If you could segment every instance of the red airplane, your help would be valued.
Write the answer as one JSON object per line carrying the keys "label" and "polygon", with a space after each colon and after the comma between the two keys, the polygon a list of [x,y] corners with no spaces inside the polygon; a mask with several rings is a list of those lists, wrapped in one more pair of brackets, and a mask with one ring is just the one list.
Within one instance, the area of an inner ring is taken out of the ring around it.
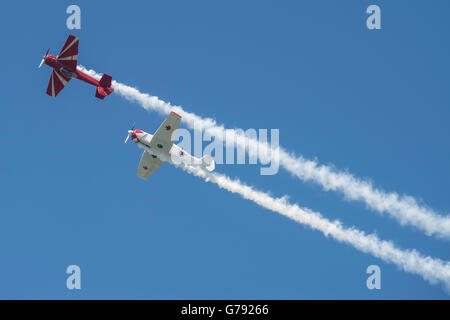
{"label": "red airplane", "polygon": [[100,99],[103,99],[114,91],[114,90],[111,86],[112,77],[105,73],[99,81],[77,69],[78,47],[79,39],[70,34],[57,57],[47,53],[50,51],[48,49],[39,66],[39,69],[44,62],[53,69],[47,90],[47,94],[55,98],[60,92],[72,77],[81,80],[97,87],[95,96]]}

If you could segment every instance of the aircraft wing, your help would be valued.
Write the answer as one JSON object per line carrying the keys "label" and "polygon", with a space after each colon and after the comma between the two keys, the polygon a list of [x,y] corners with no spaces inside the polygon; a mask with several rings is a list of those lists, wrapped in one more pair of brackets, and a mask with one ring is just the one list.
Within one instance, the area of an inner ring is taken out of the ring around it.
{"label": "aircraft wing", "polygon": [[172,147],[173,143],[171,138],[173,132],[179,128],[181,117],[177,114],[175,112],[171,112],[164,122],[162,124],[154,134],[152,139],[150,143],[150,147],[156,150],[160,150],[160,151],[168,153]]}
{"label": "aircraft wing", "polygon": [[57,72],[54,68],[52,71],[47,90],[47,94],[53,97],[56,97],[61,90],[63,89],[70,79],[66,77],[58,71]]}
{"label": "aircraft wing", "polygon": [[141,158],[137,172],[137,176],[145,180],[149,178],[162,164],[162,162],[160,159],[156,158],[147,151],[144,151],[141,157]]}
{"label": "aircraft wing", "polygon": [[68,69],[72,71],[76,71],[78,55],[78,49],[79,39],[73,35],[69,35],[59,54],[57,58],[57,60],[61,63]]}

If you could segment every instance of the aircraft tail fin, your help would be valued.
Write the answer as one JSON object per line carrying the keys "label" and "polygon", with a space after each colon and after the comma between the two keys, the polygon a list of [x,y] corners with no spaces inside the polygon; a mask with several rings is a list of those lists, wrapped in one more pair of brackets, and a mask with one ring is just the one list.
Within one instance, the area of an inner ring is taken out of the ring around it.
{"label": "aircraft tail fin", "polygon": [[114,91],[114,90],[111,86],[112,77],[110,75],[106,74],[104,74],[100,80],[99,82],[99,86],[97,87],[96,94],[95,96],[100,99],[103,99]]}
{"label": "aircraft tail fin", "polygon": [[208,155],[206,155],[202,157],[202,167],[211,172],[212,171],[215,169],[215,162],[213,158],[212,160],[212,157]]}
{"label": "aircraft tail fin", "polygon": [[106,88],[111,86],[112,77],[109,75],[105,73],[102,77],[99,82],[99,85],[104,88]]}

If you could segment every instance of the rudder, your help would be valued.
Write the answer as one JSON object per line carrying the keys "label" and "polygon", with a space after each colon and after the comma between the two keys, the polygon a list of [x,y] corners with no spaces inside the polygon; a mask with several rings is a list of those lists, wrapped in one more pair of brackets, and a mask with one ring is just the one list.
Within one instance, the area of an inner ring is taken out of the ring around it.
{"label": "rudder", "polygon": [[100,99],[103,99],[114,91],[114,90],[111,86],[112,77],[110,75],[106,74],[104,74],[100,80],[99,82],[99,86],[97,88],[95,96]]}
{"label": "rudder", "polygon": [[102,77],[99,82],[99,85],[104,88],[107,88],[111,86],[112,77],[109,75],[105,73]]}

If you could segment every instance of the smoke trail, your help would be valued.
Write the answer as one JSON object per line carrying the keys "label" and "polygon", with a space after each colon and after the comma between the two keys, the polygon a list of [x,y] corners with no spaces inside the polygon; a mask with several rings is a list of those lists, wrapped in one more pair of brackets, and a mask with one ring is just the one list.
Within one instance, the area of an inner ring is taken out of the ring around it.
{"label": "smoke trail", "polygon": [[178,167],[195,176],[202,178],[204,181],[213,183],[230,192],[239,194],[245,199],[250,200],[262,207],[285,216],[299,223],[307,226],[315,230],[321,231],[326,237],[330,236],[342,243],[346,243],[363,252],[368,253],[388,263],[393,263],[405,271],[411,273],[419,275],[432,284],[442,283],[447,292],[450,292],[450,262],[421,255],[417,250],[402,250],[396,247],[392,242],[381,240],[375,235],[371,234],[367,235],[354,227],[350,228],[343,227],[340,221],[336,220],[333,222],[321,216],[322,215],[307,208],[302,208],[295,204],[288,203],[286,196],[279,198],[275,198],[267,193],[258,190],[243,183],[238,180],[234,180],[223,174],[207,171],[203,168],[198,166],[190,166],[183,163],[174,163],[169,156],[154,150],[161,160],[166,161]]}
{"label": "smoke trail", "polygon": [[209,182],[213,183],[226,190],[240,195],[244,198],[252,201],[262,207],[285,216],[297,222],[307,226],[315,230],[321,231],[326,237],[330,236],[342,243],[346,243],[363,252],[368,253],[386,262],[395,264],[403,270],[407,272],[419,275],[433,284],[440,283],[444,284],[446,290],[450,291],[450,262],[444,261],[421,255],[417,250],[402,250],[396,247],[392,242],[381,240],[376,236],[372,234],[368,235],[354,227],[345,229],[339,221],[331,221],[323,217],[318,213],[306,208],[302,208],[295,204],[289,203],[285,197],[279,198],[275,198],[264,192],[256,190],[249,186],[242,183],[238,180],[234,180],[222,174],[208,172],[201,168],[188,166],[177,165],[186,171]]}
{"label": "smoke trail", "polygon": [[[381,213],[387,213],[403,225],[410,225],[422,230],[428,235],[435,235],[442,238],[450,238],[450,217],[439,215],[429,208],[419,205],[413,197],[400,195],[394,192],[388,193],[373,186],[371,182],[359,179],[348,173],[336,171],[330,167],[288,152],[282,148],[278,148],[280,165],[293,175],[304,181],[311,181],[320,185],[327,191],[331,190],[341,192],[347,199],[364,202],[371,209]],[[161,100],[157,97],[142,93],[135,88],[113,81],[114,91],[129,100],[138,103],[147,110],[156,111],[164,115],[170,114],[171,109],[182,115],[184,123],[191,128],[207,131],[219,138],[223,136],[234,137],[237,145],[245,149],[247,143],[256,145],[267,154],[271,154],[268,145],[247,137],[232,129],[226,129],[211,118],[203,118],[184,110],[179,106],[175,106]],[[80,69],[99,79],[100,75],[79,65]]]}

